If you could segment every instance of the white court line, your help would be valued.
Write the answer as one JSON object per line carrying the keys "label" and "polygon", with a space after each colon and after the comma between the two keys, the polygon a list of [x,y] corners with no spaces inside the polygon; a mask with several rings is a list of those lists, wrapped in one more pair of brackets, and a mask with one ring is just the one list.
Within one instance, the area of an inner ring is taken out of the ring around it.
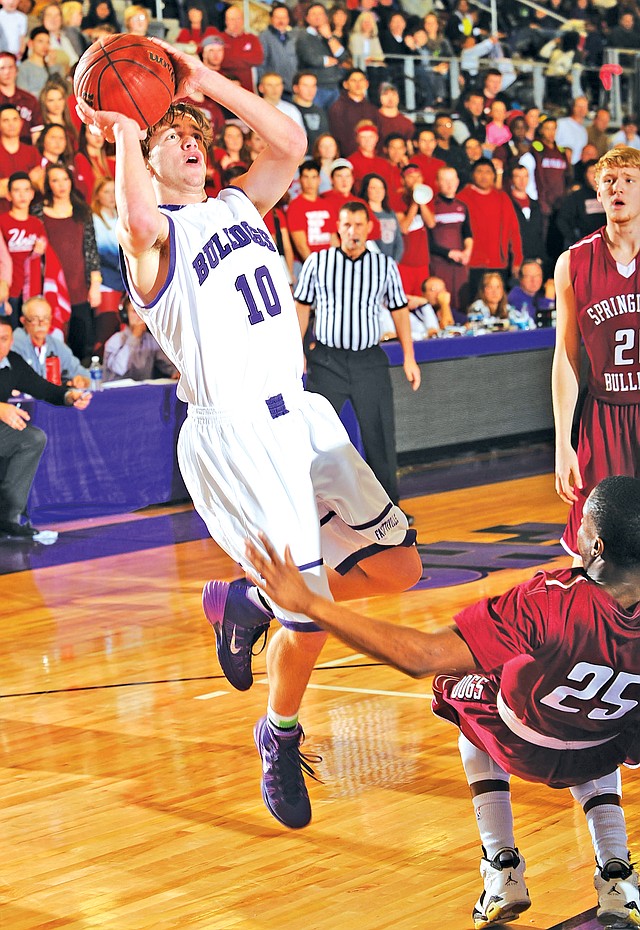
{"label": "white court line", "polygon": [[[371,689],[348,687],[330,686],[311,683],[307,685],[307,689],[312,689],[333,692],[339,692],[408,698],[424,700],[431,700],[434,696],[429,693],[418,693],[389,691],[377,689]],[[233,692],[223,691],[217,691],[195,696],[194,700],[208,700],[214,698],[231,694]],[[253,683],[267,685],[269,681],[265,678],[256,681]]]}
{"label": "white court line", "polygon": [[307,685],[307,689],[311,689],[327,691],[367,694],[383,696],[388,696],[426,700],[431,700],[434,695],[427,693],[422,693],[400,692],[372,689],[333,686],[321,685],[311,683]]}
{"label": "white court line", "polygon": [[315,668],[330,668],[336,665],[342,665],[354,660],[358,660],[362,659],[367,658],[364,654],[351,654],[344,657],[316,665]]}

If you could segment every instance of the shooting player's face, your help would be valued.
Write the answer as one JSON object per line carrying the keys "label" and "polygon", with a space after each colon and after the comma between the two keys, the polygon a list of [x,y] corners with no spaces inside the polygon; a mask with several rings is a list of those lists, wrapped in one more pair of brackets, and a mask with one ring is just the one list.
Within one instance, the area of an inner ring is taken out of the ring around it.
{"label": "shooting player's face", "polygon": [[162,126],[150,139],[148,163],[157,179],[161,181],[168,177],[185,182],[190,187],[198,184],[202,187],[205,178],[207,153],[203,133],[188,116],[177,117],[171,125]]}

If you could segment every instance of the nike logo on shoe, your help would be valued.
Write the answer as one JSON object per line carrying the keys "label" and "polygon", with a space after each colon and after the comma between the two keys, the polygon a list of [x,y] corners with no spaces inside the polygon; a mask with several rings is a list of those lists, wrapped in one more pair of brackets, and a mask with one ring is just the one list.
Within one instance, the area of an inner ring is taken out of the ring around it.
{"label": "nike logo on shoe", "polygon": [[236,646],[236,631],[237,627],[234,625],[231,639],[229,648],[231,653],[235,655],[239,654],[241,651],[241,647]]}

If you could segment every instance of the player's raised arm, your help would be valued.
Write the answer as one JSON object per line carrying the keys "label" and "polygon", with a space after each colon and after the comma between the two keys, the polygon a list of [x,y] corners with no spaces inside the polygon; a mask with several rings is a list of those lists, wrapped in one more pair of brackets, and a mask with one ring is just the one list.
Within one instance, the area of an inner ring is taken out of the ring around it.
{"label": "player's raised arm", "polygon": [[363,616],[312,592],[294,562],[287,547],[285,561],[281,560],[269,540],[261,534],[264,551],[259,550],[253,543],[247,543],[246,549],[249,560],[261,577],[252,579],[274,602],[284,609],[305,615],[350,646],[395,667],[411,677],[420,678],[443,671],[472,671],[476,667],[473,655],[464,641],[451,627],[432,634]]}
{"label": "player's raised arm", "polygon": [[[143,296],[152,291],[158,274],[159,262],[158,246],[168,236],[168,222],[158,209],[156,196],[140,145],[146,134],[134,120],[114,111],[95,111],[81,99],[77,100],[77,112],[90,131],[93,125],[110,141],[115,141],[117,166],[115,187],[118,216],[117,232],[119,241],[130,263],[134,283]],[[137,268],[140,258],[143,264]]]}
{"label": "player's raised arm", "polygon": [[564,502],[572,503],[578,499],[572,487],[583,487],[577,455],[571,443],[572,423],[579,392],[580,370],[580,338],[573,291],[569,274],[569,252],[564,252],[557,261],[555,276],[556,300],[556,343],[552,371],[552,392],[556,439],[556,491]]}
{"label": "player's raised arm", "polygon": [[163,47],[172,60],[176,72],[177,96],[188,96],[195,90],[199,90],[233,112],[266,141],[267,146],[256,159],[247,174],[235,180],[234,184],[242,188],[262,214],[266,213],[281,197],[288,188],[307,147],[307,138],[304,130],[288,117],[258,96],[246,90],[218,73],[206,68],[197,57],[188,55],[159,40],[154,40]]}

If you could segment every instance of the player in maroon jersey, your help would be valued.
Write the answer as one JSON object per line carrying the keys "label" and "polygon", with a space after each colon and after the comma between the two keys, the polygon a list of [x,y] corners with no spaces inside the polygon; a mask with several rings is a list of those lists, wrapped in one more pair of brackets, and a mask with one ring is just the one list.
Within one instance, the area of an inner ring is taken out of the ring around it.
{"label": "player in maroon jersey", "polygon": [[[596,165],[597,197],[605,209],[606,226],[581,240],[560,256],[555,273],[557,325],[552,378],[552,388],[556,435],[556,489],[561,498],[572,506],[562,540],[564,547],[577,558],[576,538],[584,503],[589,493],[602,478],[615,473],[640,477],[640,306],[640,270],[637,256],[640,249],[640,151],[624,146],[616,146],[604,155]],[[586,398],[581,416],[577,452],[571,444],[572,423],[579,394],[581,339],[590,361]]]}
{"label": "player in maroon jersey", "polygon": [[472,912],[475,930],[514,919],[531,905],[524,877],[525,863],[515,844],[509,782],[512,774],[556,788],[568,788],[584,810],[596,857],[595,886],[598,893],[598,919],[607,928],[640,928],[638,877],[630,862],[621,795],[620,764],[640,766],[640,480],[616,475],[601,482],[587,499],[577,542],[584,568],[543,571],[499,596],[484,600],[459,612],[452,628],[430,633],[365,617],[310,592],[287,550],[284,564],[265,539],[266,556],[250,545],[247,556],[265,581],[256,581],[274,601],[288,610],[303,613],[350,646],[384,661],[417,679],[435,673],[433,712],[459,727],[462,764],[470,786],[483,849],[481,869],[485,887]]}

